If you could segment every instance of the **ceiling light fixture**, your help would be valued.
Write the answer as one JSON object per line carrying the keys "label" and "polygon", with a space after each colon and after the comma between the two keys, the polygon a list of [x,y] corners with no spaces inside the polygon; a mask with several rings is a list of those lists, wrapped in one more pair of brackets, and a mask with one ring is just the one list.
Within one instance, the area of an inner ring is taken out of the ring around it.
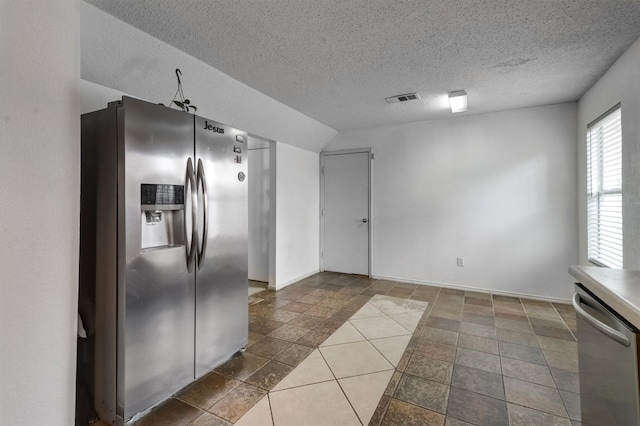
{"label": "ceiling light fixture", "polygon": [[456,91],[449,93],[449,101],[452,114],[453,113],[463,112],[468,110],[468,106],[467,93],[463,90],[459,90],[461,91]]}

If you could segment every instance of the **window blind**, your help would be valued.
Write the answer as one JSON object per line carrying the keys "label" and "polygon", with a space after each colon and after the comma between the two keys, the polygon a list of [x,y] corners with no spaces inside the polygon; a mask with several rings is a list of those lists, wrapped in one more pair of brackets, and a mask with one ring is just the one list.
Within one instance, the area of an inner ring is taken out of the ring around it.
{"label": "window blind", "polygon": [[587,189],[588,253],[589,260],[598,265],[616,268],[623,268],[622,164],[621,110],[619,104],[587,127]]}

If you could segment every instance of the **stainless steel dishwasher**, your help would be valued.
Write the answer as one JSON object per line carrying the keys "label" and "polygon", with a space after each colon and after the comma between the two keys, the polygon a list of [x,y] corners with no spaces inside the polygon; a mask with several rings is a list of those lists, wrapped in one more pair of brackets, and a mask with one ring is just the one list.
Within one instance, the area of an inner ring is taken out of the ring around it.
{"label": "stainless steel dishwasher", "polygon": [[582,422],[590,424],[607,425],[640,425],[639,401],[638,350],[637,329],[600,300],[581,284],[576,284],[573,303],[577,316],[579,373]]}

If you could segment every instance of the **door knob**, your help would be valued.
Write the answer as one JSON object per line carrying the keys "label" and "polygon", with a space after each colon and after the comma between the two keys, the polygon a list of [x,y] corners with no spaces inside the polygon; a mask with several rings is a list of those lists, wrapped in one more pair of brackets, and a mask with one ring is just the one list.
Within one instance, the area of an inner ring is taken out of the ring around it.
{"label": "door knob", "polygon": [[363,223],[367,223],[368,221],[368,219],[367,218],[363,218],[362,221]]}

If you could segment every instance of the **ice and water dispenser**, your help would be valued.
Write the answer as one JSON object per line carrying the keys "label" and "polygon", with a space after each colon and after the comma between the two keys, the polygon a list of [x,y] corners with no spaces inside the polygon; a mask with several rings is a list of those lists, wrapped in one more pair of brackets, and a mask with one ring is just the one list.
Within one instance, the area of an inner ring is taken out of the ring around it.
{"label": "ice and water dispenser", "polygon": [[183,223],[184,219],[184,185],[155,184],[141,184],[141,251],[156,250],[184,245]]}

